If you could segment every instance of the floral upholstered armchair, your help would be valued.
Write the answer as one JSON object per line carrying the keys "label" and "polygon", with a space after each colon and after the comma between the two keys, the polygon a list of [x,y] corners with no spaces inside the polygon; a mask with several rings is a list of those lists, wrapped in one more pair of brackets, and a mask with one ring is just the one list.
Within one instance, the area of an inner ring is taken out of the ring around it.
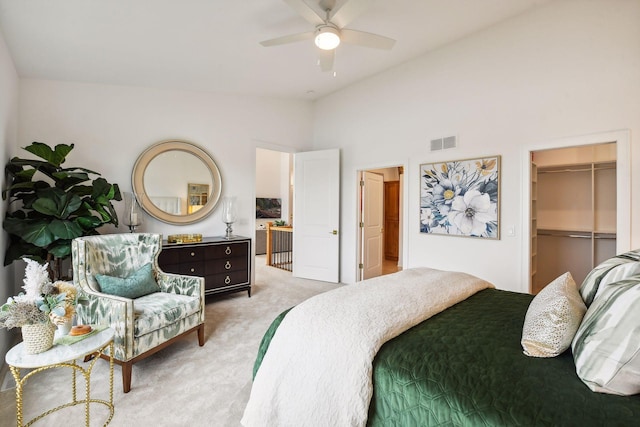
{"label": "floral upholstered armchair", "polygon": [[197,331],[199,345],[204,346],[204,322],[205,302],[203,278],[165,273],[159,269],[157,261],[162,242],[160,234],[129,233],[82,237],[72,240],[72,253],[74,281],[88,299],[88,304],[78,306],[78,324],[107,325],[115,329],[114,346],[114,361],[122,367],[123,387],[125,393],[130,392],[132,364],[160,350],[186,334]]}

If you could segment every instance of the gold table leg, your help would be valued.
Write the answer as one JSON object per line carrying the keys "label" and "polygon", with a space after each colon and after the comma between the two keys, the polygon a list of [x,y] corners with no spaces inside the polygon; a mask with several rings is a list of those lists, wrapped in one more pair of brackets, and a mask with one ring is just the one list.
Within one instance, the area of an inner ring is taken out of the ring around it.
{"label": "gold table leg", "polygon": [[[9,365],[10,370],[14,378],[16,385],[16,411],[17,427],[27,427],[50,414],[64,408],[84,403],[85,405],[85,417],[86,427],[90,427],[90,403],[98,403],[103,404],[109,408],[110,412],[109,416],[104,425],[108,425],[112,419],[114,414],[113,393],[114,361],[113,355],[114,347],[113,340],[98,350],[95,357],[90,362],[85,370],[74,361],[67,363],[61,363],[49,365],[34,369],[28,373],[22,378],[20,376],[20,368]],[[72,401],[54,408],[43,413],[34,418],[25,424],[23,418],[23,388],[28,378],[40,372],[49,369],[67,367],[72,369]],[[91,399],[90,394],[90,377],[92,369],[99,357],[108,346],[110,351],[109,358],[109,401],[98,399]],[[76,380],[76,371],[82,372],[85,382],[85,399],[81,400],[77,400]]]}

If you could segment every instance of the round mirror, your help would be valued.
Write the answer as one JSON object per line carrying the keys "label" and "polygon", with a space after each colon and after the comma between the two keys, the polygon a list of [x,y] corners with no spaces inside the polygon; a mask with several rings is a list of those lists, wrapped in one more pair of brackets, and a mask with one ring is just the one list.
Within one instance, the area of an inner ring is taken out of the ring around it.
{"label": "round mirror", "polygon": [[212,212],[220,197],[222,185],[220,172],[212,157],[198,146],[184,141],[164,141],[150,147],[141,154],[134,165],[132,176],[133,190],[141,207],[154,218],[170,224],[190,224],[203,219]]}

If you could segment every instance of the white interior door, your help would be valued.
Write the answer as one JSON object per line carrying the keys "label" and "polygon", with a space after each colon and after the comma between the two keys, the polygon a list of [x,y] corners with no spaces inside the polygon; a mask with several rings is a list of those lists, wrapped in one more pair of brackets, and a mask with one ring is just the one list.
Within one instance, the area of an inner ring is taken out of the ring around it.
{"label": "white interior door", "polygon": [[339,282],[339,189],[340,182],[339,149],[298,153],[294,154],[294,201],[293,224],[293,276],[336,283]]}
{"label": "white interior door", "polygon": [[365,171],[362,174],[361,186],[362,208],[361,212],[362,250],[362,263],[363,267],[362,278],[365,279],[382,275],[383,246],[384,202],[384,181],[382,175]]}

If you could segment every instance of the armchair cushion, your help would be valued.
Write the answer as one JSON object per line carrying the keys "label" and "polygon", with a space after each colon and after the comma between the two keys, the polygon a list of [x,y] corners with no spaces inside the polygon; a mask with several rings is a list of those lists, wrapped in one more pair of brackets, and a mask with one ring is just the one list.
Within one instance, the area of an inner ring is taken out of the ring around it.
{"label": "armchair cushion", "polygon": [[147,263],[127,277],[123,278],[100,274],[95,274],[95,278],[101,288],[101,292],[112,295],[133,299],[161,291],[153,275],[152,263]]}
{"label": "armchair cushion", "polygon": [[143,296],[134,300],[134,311],[135,315],[134,328],[134,337],[139,337],[154,331],[173,324],[199,311],[200,309],[200,298],[170,293],[157,292]]}

